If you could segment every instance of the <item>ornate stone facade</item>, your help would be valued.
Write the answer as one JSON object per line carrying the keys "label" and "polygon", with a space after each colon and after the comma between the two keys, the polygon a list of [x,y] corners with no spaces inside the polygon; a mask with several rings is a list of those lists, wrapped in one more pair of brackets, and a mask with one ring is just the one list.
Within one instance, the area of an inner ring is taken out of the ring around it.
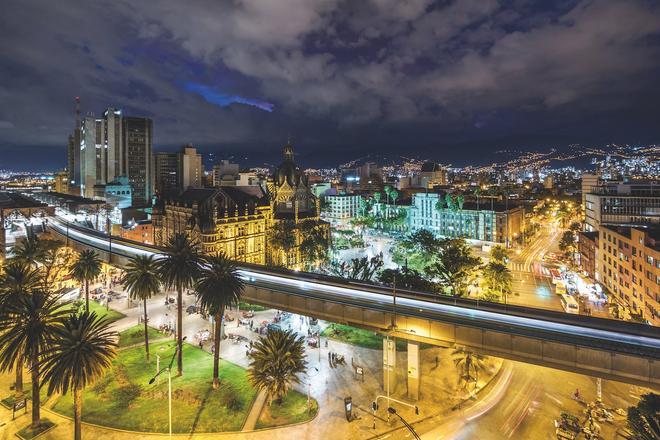
{"label": "ornate stone facade", "polygon": [[186,232],[200,243],[204,253],[213,254],[221,252],[236,261],[260,264],[266,264],[266,233],[271,221],[271,206],[266,195],[260,187],[232,187],[222,188],[188,189],[180,195],[162,199],[154,209],[153,221],[155,244],[163,246],[172,235],[179,232]]}
{"label": "ornate stone facade", "polygon": [[305,237],[301,225],[305,222],[313,222],[327,238],[329,234],[329,223],[320,220],[320,203],[318,198],[312,193],[307,178],[294,161],[294,151],[292,145],[288,144],[283,149],[284,160],[277,168],[267,184],[272,214],[271,232],[280,234],[287,233],[292,233],[292,246],[285,247],[273,245],[277,240],[272,240],[268,245],[267,264],[286,267],[292,269],[304,269],[304,263],[300,248],[301,244]]}

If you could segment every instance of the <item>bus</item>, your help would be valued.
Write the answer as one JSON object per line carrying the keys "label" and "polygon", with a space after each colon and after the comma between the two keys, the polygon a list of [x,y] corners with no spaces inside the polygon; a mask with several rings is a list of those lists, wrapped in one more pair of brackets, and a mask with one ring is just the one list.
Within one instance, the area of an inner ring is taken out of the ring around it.
{"label": "bus", "polygon": [[566,313],[579,314],[579,308],[578,304],[575,299],[571,296],[564,293],[561,297],[561,304],[563,308]]}
{"label": "bus", "polygon": [[558,281],[555,285],[555,293],[559,295],[562,295],[567,293],[567,291],[565,283],[562,281]]}

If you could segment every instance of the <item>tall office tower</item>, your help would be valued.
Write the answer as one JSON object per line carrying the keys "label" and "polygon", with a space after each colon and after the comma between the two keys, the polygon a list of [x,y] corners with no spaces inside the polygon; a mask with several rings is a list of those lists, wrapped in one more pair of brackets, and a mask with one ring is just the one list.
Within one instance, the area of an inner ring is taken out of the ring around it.
{"label": "tall office tower", "polygon": [[103,132],[105,154],[104,161],[106,165],[104,168],[104,181],[109,182],[114,181],[117,177],[126,175],[123,168],[123,154],[124,150],[122,147],[122,111],[117,109],[109,108],[104,113],[103,119],[104,123]]}
{"label": "tall office tower", "polygon": [[104,147],[103,142],[103,120],[90,116],[86,116],[82,121],[80,133],[81,138],[80,145],[80,196],[91,198],[94,196],[94,185],[105,183],[103,179],[104,175],[103,168]]}
{"label": "tall office tower", "polygon": [[123,175],[127,176],[133,189],[133,206],[149,206],[153,192],[152,159],[153,129],[153,123],[150,118],[134,117],[129,117],[123,116],[121,126],[123,140],[122,144]]}
{"label": "tall office tower", "polygon": [[192,145],[188,144],[182,148],[181,152],[171,153],[160,152],[155,154],[154,161],[156,191],[160,196],[167,195],[178,194],[190,188],[199,188],[203,187],[202,181],[203,177],[202,157]]}
{"label": "tall office tower", "polygon": [[70,193],[77,196],[80,192],[80,186],[81,182],[80,177],[80,155],[81,133],[80,108],[80,97],[75,97],[75,124],[73,132],[68,137],[68,147],[67,164],[69,184],[68,187]]}
{"label": "tall office tower", "polygon": [[179,153],[181,158],[182,182],[181,181],[183,190],[190,188],[201,188],[202,186],[203,171],[202,162],[202,157],[190,143],[189,145],[184,146],[181,153]]}
{"label": "tall office tower", "polygon": [[179,191],[178,153],[173,153],[159,152],[154,155],[155,189],[158,196],[171,195],[178,195]]}

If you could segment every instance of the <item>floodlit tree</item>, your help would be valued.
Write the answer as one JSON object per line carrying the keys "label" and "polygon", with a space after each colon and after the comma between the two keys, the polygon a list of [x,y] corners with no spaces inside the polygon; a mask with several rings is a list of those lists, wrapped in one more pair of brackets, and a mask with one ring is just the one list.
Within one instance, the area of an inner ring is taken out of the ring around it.
{"label": "floodlit tree", "polygon": [[[40,277],[37,271],[24,261],[16,260],[4,266],[4,271],[0,276],[0,313],[5,311],[13,304],[14,304],[23,296],[31,294],[40,284]],[[15,369],[15,392],[18,396],[23,394],[23,370],[25,362],[22,353],[18,353],[14,365],[9,366],[8,370]]]}
{"label": "floodlit tree", "polygon": [[238,305],[244,289],[244,283],[238,272],[236,265],[223,254],[213,255],[204,258],[204,264],[195,284],[195,290],[201,306],[208,314],[213,316],[215,321],[213,378],[213,388],[217,389],[219,385],[219,365],[220,343],[222,336],[222,329],[224,312],[226,308]]}
{"label": "floodlit tree", "polygon": [[504,302],[507,303],[507,295],[511,294],[513,279],[511,272],[503,262],[495,260],[496,261],[490,261],[485,267],[483,271],[484,278],[487,288],[492,292],[497,292],[500,298],[504,298]]}
{"label": "floodlit tree", "polygon": [[429,281],[418,271],[403,267],[405,268],[389,269],[383,269],[378,275],[378,281],[389,286],[396,286],[397,289],[403,289],[430,292],[434,290],[433,283]]}
{"label": "floodlit tree", "polygon": [[454,296],[464,296],[467,292],[467,288],[471,276],[480,263],[480,259],[472,255],[472,251],[464,239],[460,238],[442,239],[440,243],[441,252],[434,262],[427,269],[427,273],[431,276],[437,279],[441,287],[448,290],[448,293]]}
{"label": "floodlit tree", "polygon": [[322,222],[314,220],[307,220],[300,223],[298,227],[301,235],[300,250],[303,260],[308,267],[317,266],[327,260],[328,256],[329,241],[327,231]]}
{"label": "floodlit tree", "polygon": [[137,255],[131,259],[124,269],[124,275],[122,279],[122,286],[128,291],[131,298],[143,302],[144,318],[144,331],[146,359],[149,360],[148,316],[147,309],[147,300],[160,291],[161,284],[158,264],[153,255]]}
{"label": "floodlit tree", "polygon": [[265,391],[270,402],[274,401],[280,404],[293,385],[301,382],[299,375],[306,373],[307,363],[305,359],[304,338],[291,331],[271,330],[266,336],[259,339],[253,346],[252,359],[248,368],[248,379],[257,389]]}
{"label": "floodlit tree", "polygon": [[343,278],[362,281],[372,281],[378,272],[382,267],[384,263],[382,254],[380,254],[370,258],[366,257],[352,259],[349,263],[344,262],[338,263],[334,262],[329,268],[330,273]]}
{"label": "floodlit tree", "polygon": [[56,330],[61,327],[64,320],[71,312],[69,307],[61,303],[61,296],[40,290],[35,290],[28,294],[18,296],[8,304],[4,304],[0,313],[0,371],[4,372],[10,370],[18,358],[23,358],[28,364],[31,375],[32,385],[32,427],[37,428],[40,424],[40,387],[42,354],[48,350],[57,337]]}
{"label": "floodlit tree", "polygon": [[486,368],[486,357],[484,356],[467,350],[463,347],[460,347],[452,351],[452,356],[454,364],[459,372],[459,383],[463,383],[464,388],[468,388],[473,383],[475,388],[477,385],[479,373]]}
{"label": "floodlit tree", "polygon": [[496,245],[491,249],[490,254],[490,260],[498,262],[506,263],[509,257],[509,252],[504,246],[500,245]]}
{"label": "floodlit tree", "polygon": [[183,311],[183,290],[192,288],[199,271],[200,256],[197,241],[191,241],[187,234],[183,233],[177,233],[170,237],[163,252],[163,256],[158,262],[158,271],[164,284],[168,288],[177,290],[177,323],[176,327],[177,339],[177,376],[183,375],[183,333],[182,329]]}
{"label": "floodlit tree", "polygon": [[110,323],[105,319],[100,318],[94,313],[85,312],[79,315],[73,314],[67,317],[59,327],[55,328],[53,334],[54,338],[51,345],[43,354],[42,366],[44,383],[48,383],[48,394],[55,392],[66,394],[70,389],[73,395],[74,423],[74,440],[82,439],[81,431],[82,415],[82,393],[85,387],[101,377],[110,366],[115,355],[117,333],[110,330]]}
{"label": "floodlit tree", "polygon": [[294,222],[290,221],[279,221],[274,223],[272,227],[269,228],[267,235],[267,241],[269,246],[280,254],[280,256],[284,255],[283,262],[281,257],[279,263],[286,265],[287,256],[288,256],[291,250],[295,248],[296,244],[296,226]]}
{"label": "floodlit tree", "polygon": [[628,408],[627,417],[628,426],[632,432],[632,436],[627,438],[634,440],[657,440],[660,436],[660,395],[653,393],[643,394],[637,405]]}
{"label": "floodlit tree", "polygon": [[101,272],[101,263],[96,252],[92,250],[83,250],[73,264],[70,270],[70,273],[73,278],[82,284],[84,284],[85,292],[85,306],[86,311],[89,311],[89,283],[97,278]]}

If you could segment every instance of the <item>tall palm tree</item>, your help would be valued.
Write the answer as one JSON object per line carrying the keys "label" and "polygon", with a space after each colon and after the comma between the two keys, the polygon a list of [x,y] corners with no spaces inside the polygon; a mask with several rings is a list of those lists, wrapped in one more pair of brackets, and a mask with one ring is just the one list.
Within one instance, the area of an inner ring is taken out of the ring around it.
{"label": "tall palm tree", "polygon": [[85,299],[86,311],[89,311],[89,282],[97,278],[101,272],[101,262],[96,252],[92,250],[83,250],[79,255],[77,259],[73,264],[71,268],[71,276],[78,281],[84,283],[85,291]]}
{"label": "tall palm tree", "polygon": [[24,262],[36,268],[38,262],[41,258],[43,253],[43,249],[39,240],[36,235],[29,236],[14,247],[13,252],[16,259]]}
{"label": "tall palm tree", "polygon": [[479,372],[486,368],[486,357],[480,354],[474,353],[468,350],[463,347],[459,347],[452,352],[453,361],[456,367],[459,371],[460,380],[464,383],[466,389],[470,383],[474,383],[475,387],[477,386]]}
{"label": "tall palm tree", "polygon": [[483,270],[484,279],[488,288],[499,293],[499,297],[504,299],[506,305],[506,301],[507,295],[511,293],[513,280],[511,272],[504,262],[498,261],[490,261]]}
{"label": "tall palm tree", "polygon": [[152,255],[137,255],[128,263],[124,269],[124,275],[122,283],[132,299],[143,301],[144,313],[144,331],[145,341],[146,359],[149,360],[149,352],[147,302],[152,296],[159,292],[161,284],[160,277],[158,270],[158,264]]}
{"label": "tall palm tree", "polygon": [[206,265],[202,269],[195,285],[195,289],[202,308],[209,314],[214,316],[215,323],[214,346],[213,387],[217,390],[218,384],[220,343],[222,334],[222,324],[225,308],[238,305],[244,288],[244,283],[238,273],[236,265],[223,254],[219,254],[205,258]]}
{"label": "tall palm tree", "polygon": [[[0,278],[0,314],[4,313],[11,304],[15,303],[23,295],[30,294],[39,284],[39,273],[28,264],[21,261],[14,261],[6,266]],[[19,395],[23,394],[23,375],[24,357],[19,354],[15,360],[15,393]]]}
{"label": "tall palm tree", "polygon": [[182,307],[183,299],[183,290],[193,287],[194,281],[199,271],[200,256],[197,242],[191,241],[186,233],[178,233],[170,237],[163,252],[163,256],[158,262],[158,271],[161,276],[163,283],[169,288],[175,288],[177,292],[177,376],[183,375],[182,343],[183,345],[182,327],[183,311]]}
{"label": "tall palm tree", "polygon": [[15,300],[3,306],[0,316],[0,372],[8,371],[20,356],[28,362],[32,380],[32,426],[36,428],[40,422],[40,389],[41,355],[48,349],[56,338],[55,333],[57,328],[61,327],[63,321],[70,313],[70,308],[63,306],[61,302],[61,295],[52,294],[41,290],[35,290],[29,294],[17,296]]}
{"label": "tall palm tree", "polygon": [[274,400],[280,403],[293,384],[300,383],[299,375],[306,372],[307,365],[304,352],[304,338],[290,331],[273,330],[268,332],[266,336],[259,339],[253,346],[252,360],[248,368],[248,379],[257,389],[266,391],[270,403]]}
{"label": "tall palm tree", "polygon": [[44,382],[48,382],[48,395],[56,391],[66,395],[70,388],[73,394],[74,410],[74,440],[81,440],[82,390],[97,379],[109,368],[116,353],[116,332],[110,331],[110,324],[105,318],[100,318],[94,313],[85,312],[78,315],[73,313],[63,321],[62,326],[55,329],[54,334],[55,338],[49,349],[44,352],[42,361],[43,377]]}

